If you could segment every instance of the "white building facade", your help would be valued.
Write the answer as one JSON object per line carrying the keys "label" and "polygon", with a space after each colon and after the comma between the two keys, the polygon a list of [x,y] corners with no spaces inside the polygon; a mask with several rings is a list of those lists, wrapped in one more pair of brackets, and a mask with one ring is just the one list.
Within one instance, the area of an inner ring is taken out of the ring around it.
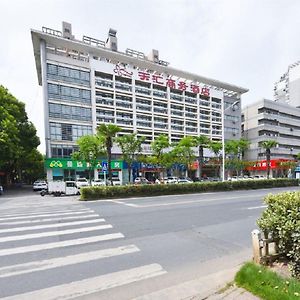
{"label": "white building facade", "polygon": [[296,63],[289,65],[287,72],[282,75],[279,81],[275,83],[274,88],[274,97],[275,101],[287,103],[288,104],[295,107],[300,107],[300,61],[296,62]]}
{"label": "white building facade", "polygon": [[[48,158],[63,158],[69,157],[76,147],[76,140],[83,135],[95,133],[98,125],[102,123],[114,123],[122,128],[121,134],[135,133],[146,138],[143,148],[145,153],[150,152],[150,144],[159,134],[167,134],[171,142],[179,141],[182,137],[190,135],[194,136],[205,135],[214,140],[221,140],[224,126],[225,139],[238,139],[241,135],[240,127],[241,121],[241,96],[247,89],[194,74],[171,68],[168,63],[159,59],[159,54],[157,50],[152,50],[148,56],[141,52],[129,49],[124,52],[118,51],[118,44],[115,30],[110,29],[106,42],[85,36],[81,40],[76,40],[72,34],[71,24],[63,22],[63,28],[62,32],[43,27],[43,31],[31,30],[36,65],[39,83],[43,88],[45,119],[46,154]],[[119,149],[115,148],[113,153],[118,154]],[[223,108],[226,114],[223,118]]]}
{"label": "white building facade", "polygon": [[278,102],[271,100],[263,99],[244,108],[242,112],[242,136],[251,142],[250,147],[245,154],[245,159],[249,161],[256,161],[257,165],[252,168],[253,172],[259,174],[266,175],[267,170],[266,165],[266,151],[261,145],[262,141],[273,140],[277,141],[277,146],[271,149],[271,175],[276,176],[280,173],[280,162],[290,161],[294,161],[295,157],[300,151],[300,108],[296,108],[285,103]]}

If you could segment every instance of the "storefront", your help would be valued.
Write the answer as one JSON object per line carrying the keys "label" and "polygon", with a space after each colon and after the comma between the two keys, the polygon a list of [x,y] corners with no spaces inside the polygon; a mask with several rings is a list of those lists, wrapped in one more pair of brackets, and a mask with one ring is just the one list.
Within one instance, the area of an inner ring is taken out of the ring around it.
{"label": "storefront", "polygon": [[[294,161],[286,159],[271,159],[269,164],[270,172],[270,176],[271,178],[284,177],[291,177],[292,175],[291,171],[293,168]],[[263,160],[259,161],[253,162],[253,165],[249,166],[246,168],[250,173],[250,175],[260,175],[267,176],[267,162],[266,160]]]}
{"label": "storefront", "polygon": [[[79,161],[65,158],[50,158],[45,160],[45,166],[47,173],[47,181],[58,180],[75,180],[78,178],[89,178],[93,179],[103,178],[107,177],[107,161],[103,160],[99,160],[94,167],[87,162],[83,161]],[[123,168],[127,166],[121,161],[115,160],[111,162],[111,166],[113,178],[113,180],[118,181],[122,184],[124,180],[124,170]]]}

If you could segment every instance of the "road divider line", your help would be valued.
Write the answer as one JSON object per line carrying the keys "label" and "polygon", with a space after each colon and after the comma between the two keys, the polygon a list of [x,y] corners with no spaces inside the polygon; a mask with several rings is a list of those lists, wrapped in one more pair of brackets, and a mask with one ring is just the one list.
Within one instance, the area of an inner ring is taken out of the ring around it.
{"label": "road divider line", "polygon": [[103,291],[108,289],[151,278],[168,273],[158,264],[151,264],[120,271],[99,276],[56,286],[21,294],[19,294],[2,298],[2,300],[17,300],[21,299],[24,300],[41,299],[46,300],[79,298],[86,295]]}
{"label": "road divider line", "polygon": [[[3,225],[12,225],[29,224],[40,223],[44,222],[57,221],[71,220],[86,219],[94,217],[99,217],[99,215],[97,214],[92,214],[88,215],[80,216],[62,217],[49,218],[32,220],[23,221],[19,221],[13,222],[15,221],[5,222],[1,222],[0,220],[0,226]],[[104,219],[103,219],[104,221],[106,220]]]}
{"label": "road divider line", "polygon": [[50,228],[58,228],[62,227],[79,225],[90,224],[104,222],[104,219],[92,219],[94,220],[77,221],[71,222],[59,223],[43,225],[29,226],[13,228],[3,229],[1,230],[0,228],[0,233],[7,233],[24,231],[35,230]]}
{"label": "road divider line", "polygon": [[61,248],[69,246],[84,245],[93,243],[98,242],[110,240],[122,238],[124,238],[124,235],[120,233],[113,233],[111,234],[107,234],[98,236],[94,236],[86,238],[82,238],[64,241],[55,242],[42,244],[30,245],[31,246],[16,247],[4,249],[0,250],[0,256],[8,256],[18,254],[23,254],[27,253],[40,251],[52,249]]}
{"label": "road divider line", "polygon": [[15,236],[1,237],[0,239],[0,243],[4,243],[6,242],[23,240],[34,239],[38,238],[49,237],[65,235],[76,233],[80,233],[92,231],[107,229],[111,228],[114,226],[107,224],[109,225],[104,225],[96,226],[81,228],[54,231],[29,234]]}
{"label": "road divider line", "polygon": [[121,247],[105,249],[101,250],[93,251],[62,257],[45,260],[39,261],[33,261],[28,263],[20,264],[13,265],[0,268],[0,278],[4,278],[29,273],[45,270],[66,266],[71,265],[97,260],[110,257],[128,254],[133,253],[140,251],[140,249],[134,245],[121,246]]}
{"label": "road divider line", "polygon": [[246,208],[249,210],[260,209],[265,208],[268,206],[266,205],[261,205],[263,206],[250,207]]}

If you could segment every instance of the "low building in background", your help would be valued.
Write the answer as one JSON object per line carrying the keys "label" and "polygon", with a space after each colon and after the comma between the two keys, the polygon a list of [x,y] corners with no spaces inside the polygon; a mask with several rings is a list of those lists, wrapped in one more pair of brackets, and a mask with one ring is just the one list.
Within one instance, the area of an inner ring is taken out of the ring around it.
{"label": "low building in background", "polygon": [[294,161],[297,154],[300,153],[300,108],[296,108],[283,102],[262,99],[246,107],[242,110],[242,135],[251,142],[250,147],[245,154],[245,160],[257,162],[250,168],[253,174],[266,174],[267,167],[266,162],[266,153],[265,149],[261,147],[261,142],[269,140],[274,140],[277,142],[277,146],[271,149],[271,165],[270,165],[272,176],[280,176],[284,168],[283,167],[287,161]]}
{"label": "low building in background", "polygon": [[[170,67],[169,63],[160,59],[158,50],[152,50],[149,55],[133,49],[126,49],[124,53],[119,50],[116,30],[110,29],[106,41],[99,40],[88,36],[83,36],[82,40],[76,39],[72,33],[72,25],[63,21],[62,31],[54,30],[43,26],[42,31],[31,30],[32,39],[39,85],[43,87],[46,153],[47,158],[69,158],[72,152],[77,149],[76,140],[83,135],[95,133],[98,125],[102,123],[114,123],[122,128],[120,135],[132,133],[145,137],[143,148],[143,153],[150,153],[150,144],[159,134],[167,134],[171,142],[176,142],[185,136],[194,136],[205,135],[214,140],[222,140],[222,134],[227,139],[238,139],[241,135],[240,127],[241,121],[241,95],[249,90],[237,86]],[[76,170],[70,174],[70,169],[62,169],[60,174],[65,178],[69,176],[77,176]],[[119,159],[120,149],[113,147],[114,158]],[[47,172],[48,179],[53,179],[53,171],[50,167]]]}

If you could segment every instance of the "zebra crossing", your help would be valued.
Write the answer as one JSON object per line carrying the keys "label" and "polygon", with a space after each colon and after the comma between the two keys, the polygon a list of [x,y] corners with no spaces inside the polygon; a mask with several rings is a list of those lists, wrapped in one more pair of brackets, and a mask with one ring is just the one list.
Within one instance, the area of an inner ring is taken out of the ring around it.
{"label": "zebra crossing", "polygon": [[0,208],[0,298],[8,300],[19,299],[29,300],[41,299],[46,300],[78,298],[103,291],[163,275],[167,273],[159,264],[152,262],[145,264],[129,266],[128,260],[135,261],[141,250],[135,245],[130,243],[126,244],[125,236],[120,232],[115,231],[113,226],[92,209],[86,207],[70,198],[43,198],[33,197],[20,197],[2,204]]}

